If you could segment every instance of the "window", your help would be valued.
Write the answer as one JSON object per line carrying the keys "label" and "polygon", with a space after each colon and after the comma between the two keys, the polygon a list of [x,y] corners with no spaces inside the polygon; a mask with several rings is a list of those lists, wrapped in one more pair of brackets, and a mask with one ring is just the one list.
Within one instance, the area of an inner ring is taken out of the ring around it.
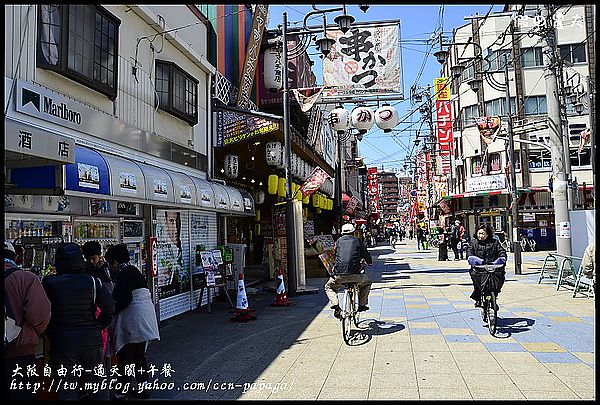
{"label": "window", "polygon": [[465,82],[474,77],[475,71],[473,62],[469,62],[466,66],[461,75],[461,82]]}
{"label": "window", "polygon": [[531,172],[542,171],[548,171],[552,170],[551,163],[551,155],[549,151],[545,150],[529,150],[529,168]]}
{"label": "window", "polygon": [[482,174],[482,170],[481,157],[480,156],[471,158],[471,171],[472,175],[480,175]]}
{"label": "window", "polygon": [[[506,116],[505,109],[505,98],[500,98],[492,100],[485,102],[485,115],[490,116]],[[511,113],[515,114],[515,98],[511,96],[510,101],[511,109]]]}
{"label": "window", "polygon": [[523,48],[521,57],[522,67],[536,67],[543,66],[543,56],[541,47],[534,47],[530,48]]}
{"label": "window", "polygon": [[156,60],[155,86],[158,97],[158,108],[159,108],[187,122],[191,125],[195,125],[198,121],[197,110],[197,89],[198,81],[189,75],[180,68],[171,62]]}
{"label": "window", "polygon": [[471,106],[467,106],[462,109],[462,113],[463,127],[474,123],[474,119],[472,118],[479,116],[478,106],[477,105],[473,105]]}
{"label": "window", "polygon": [[560,54],[561,59],[568,62],[572,64],[577,63],[586,63],[586,57],[585,46],[583,42],[578,44],[574,44],[560,45],[558,46]]}
{"label": "window", "polygon": [[120,24],[119,20],[99,5],[62,5],[40,4],[38,11],[38,33],[37,66],[44,69],[52,70],[108,96],[112,99],[116,98],[117,90],[118,28]]}
{"label": "window", "polygon": [[538,115],[547,114],[546,96],[530,96],[526,98],[524,106],[524,111],[525,115]]}
{"label": "window", "polygon": [[484,58],[483,67],[483,71],[494,71],[501,70],[505,68],[505,54],[507,59],[510,63],[512,56],[512,54],[510,49],[507,50],[498,50],[490,52],[488,56]]}
{"label": "window", "polygon": [[570,162],[572,169],[573,167],[590,166],[591,164],[591,151],[590,147],[584,147],[580,154],[578,151],[578,148],[570,148]]}
{"label": "window", "polygon": [[488,157],[488,172],[492,174],[499,173],[500,173],[502,168],[501,163],[501,157],[500,153],[490,153]]}

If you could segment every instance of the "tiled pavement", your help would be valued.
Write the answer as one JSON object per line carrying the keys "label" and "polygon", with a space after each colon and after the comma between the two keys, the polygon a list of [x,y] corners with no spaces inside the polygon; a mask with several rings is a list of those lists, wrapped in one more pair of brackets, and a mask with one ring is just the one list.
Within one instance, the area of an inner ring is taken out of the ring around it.
{"label": "tiled pavement", "polygon": [[[226,310],[214,306],[211,314],[195,313],[161,327],[162,341],[150,345],[149,360],[158,364],[170,362],[178,375],[175,380],[181,391],[154,391],[152,398],[177,399],[595,399],[595,300],[584,297],[572,298],[570,290],[558,290],[550,283],[536,284],[544,253],[525,253],[523,275],[515,275],[509,264],[505,284],[499,297],[499,334],[495,337],[490,336],[469,296],[472,288],[466,261],[436,261],[437,250],[417,251],[413,245],[400,244],[394,251],[382,245],[370,251],[375,261],[368,273],[374,281],[369,300],[370,310],[362,315],[361,327],[352,346],[346,345],[341,338],[340,323],[331,315],[324,292],[293,297],[294,305],[286,308],[269,307],[273,294],[261,293],[249,296],[250,305],[256,307],[258,320],[243,324],[229,322]],[[210,387],[194,390],[181,388],[184,382],[204,383]],[[309,284],[321,287],[327,279],[307,279]],[[214,382],[231,383],[231,387],[215,386]],[[177,347],[169,347],[171,339],[177,339]]]}

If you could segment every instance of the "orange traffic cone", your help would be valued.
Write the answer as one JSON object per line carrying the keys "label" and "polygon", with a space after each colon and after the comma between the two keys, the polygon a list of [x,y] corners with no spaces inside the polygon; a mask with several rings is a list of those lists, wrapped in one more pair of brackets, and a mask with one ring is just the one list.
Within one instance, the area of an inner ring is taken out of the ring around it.
{"label": "orange traffic cone", "polygon": [[276,297],[274,302],[269,305],[271,306],[287,306],[291,304],[287,297],[285,290],[283,275],[282,269],[278,267],[277,272],[277,282]]}
{"label": "orange traffic cone", "polygon": [[244,322],[250,320],[255,320],[256,316],[251,315],[255,311],[248,307],[248,303],[243,276],[243,272],[239,274],[237,299],[236,308],[234,312],[235,316],[230,321],[235,321]]}

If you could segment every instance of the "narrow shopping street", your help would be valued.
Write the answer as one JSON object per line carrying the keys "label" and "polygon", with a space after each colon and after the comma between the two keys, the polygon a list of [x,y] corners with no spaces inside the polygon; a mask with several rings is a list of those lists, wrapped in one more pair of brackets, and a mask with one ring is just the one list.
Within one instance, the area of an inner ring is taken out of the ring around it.
{"label": "narrow shopping street", "polygon": [[150,344],[147,358],[159,370],[169,364],[173,371],[171,377],[155,374],[156,384],[173,383],[172,389],[154,389],[151,399],[519,399],[595,399],[594,300],[581,295],[573,299],[571,290],[562,287],[558,292],[550,280],[537,283],[545,252],[524,253],[523,275],[514,275],[510,256],[505,285],[499,298],[499,329],[496,337],[490,336],[469,296],[472,290],[466,261],[437,262],[437,250],[418,251],[414,240],[396,246],[395,251],[383,244],[370,250],[375,261],[368,271],[373,281],[369,302],[370,310],[361,316],[361,329],[351,347],[342,340],[340,323],[332,314],[322,287],[327,279],[307,278],[308,285],[319,287],[319,293],[295,296],[290,307],[269,307],[275,295],[258,285],[256,294],[248,294],[249,306],[256,310],[257,319],[246,323],[232,322],[225,303],[215,302],[210,313],[204,308],[161,323],[161,341]]}

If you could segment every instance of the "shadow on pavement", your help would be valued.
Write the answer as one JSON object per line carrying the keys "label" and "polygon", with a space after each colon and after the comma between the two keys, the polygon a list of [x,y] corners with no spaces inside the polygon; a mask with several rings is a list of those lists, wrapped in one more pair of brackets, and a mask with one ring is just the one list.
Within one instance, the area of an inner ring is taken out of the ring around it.
{"label": "shadow on pavement", "polygon": [[516,317],[518,318],[498,318],[497,327],[499,332],[508,334],[508,337],[516,333],[520,333],[529,331],[534,324],[535,320],[528,318]]}
{"label": "shadow on pavement", "polygon": [[363,345],[371,341],[374,335],[385,335],[401,331],[406,328],[403,324],[390,323],[370,318],[359,321],[359,329],[354,329],[352,339],[349,345],[352,346],[358,346]]}

